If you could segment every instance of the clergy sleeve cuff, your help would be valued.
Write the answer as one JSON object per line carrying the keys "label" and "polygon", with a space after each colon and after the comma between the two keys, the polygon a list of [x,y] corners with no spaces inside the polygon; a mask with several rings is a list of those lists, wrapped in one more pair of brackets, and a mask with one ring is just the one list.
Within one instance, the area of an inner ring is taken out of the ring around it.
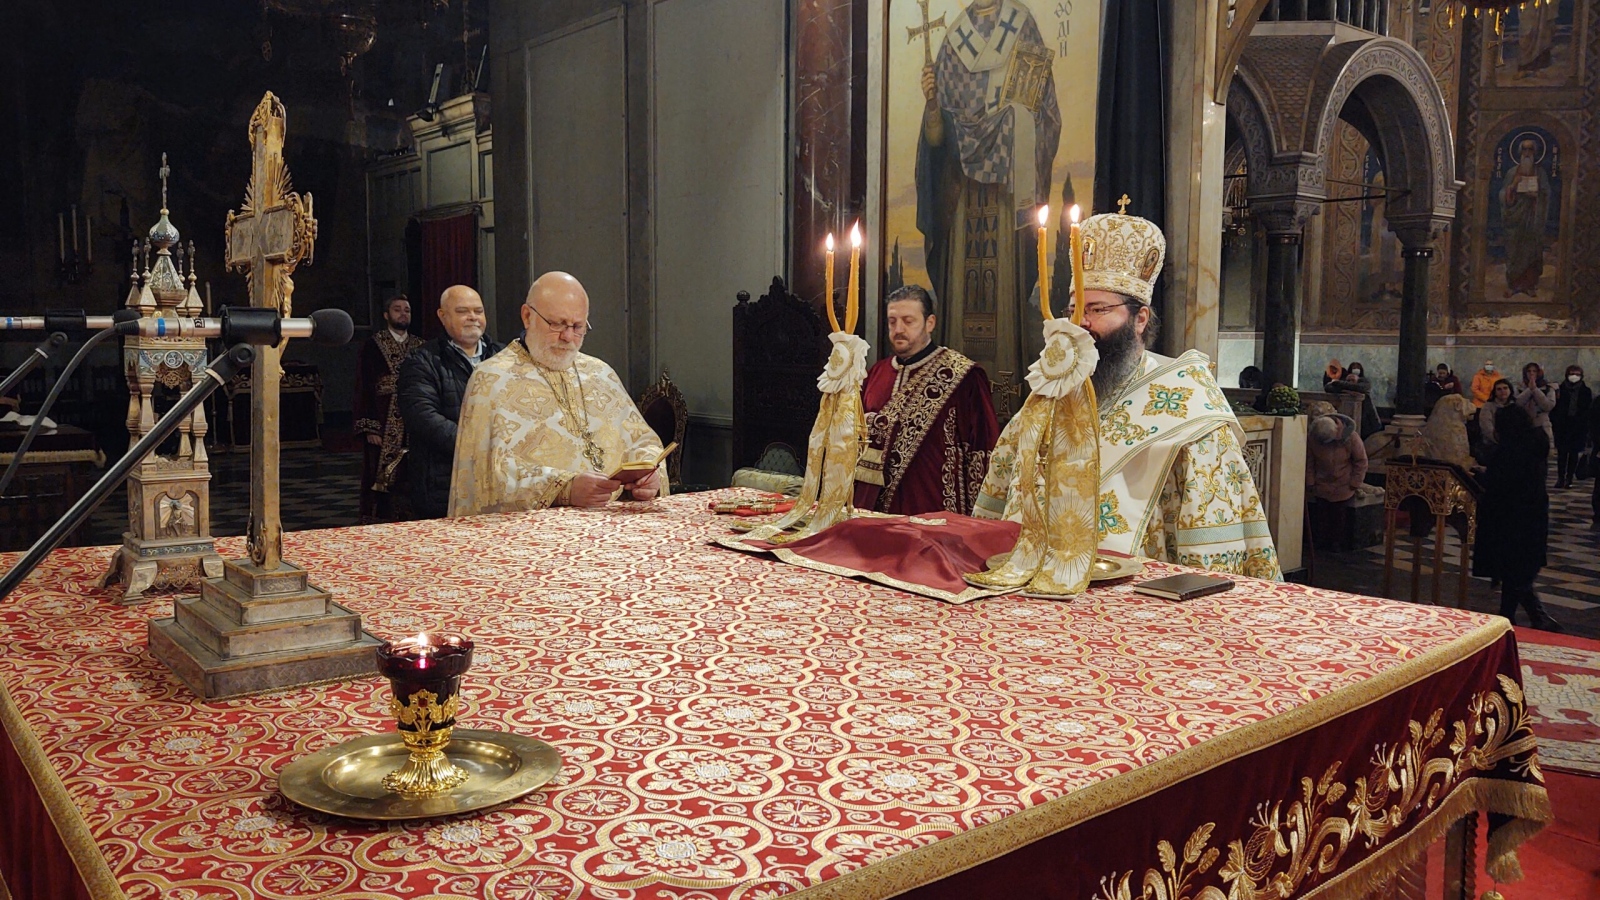
{"label": "clergy sleeve cuff", "polygon": [[356,419],[355,426],[355,432],[358,434],[382,434],[382,428],[378,420],[367,418]]}

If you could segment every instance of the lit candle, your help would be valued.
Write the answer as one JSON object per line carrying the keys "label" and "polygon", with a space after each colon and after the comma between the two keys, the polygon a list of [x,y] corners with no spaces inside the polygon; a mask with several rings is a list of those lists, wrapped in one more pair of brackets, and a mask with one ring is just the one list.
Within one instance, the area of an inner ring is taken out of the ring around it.
{"label": "lit candle", "polygon": [[1045,321],[1049,321],[1052,317],[1050,298],[1050,277],[1047,253],[1049,205],[1040,205],[1038,216],[1039,226],[1037,240],[1039,301],[1042,314]]}
{"label": "lit candle", "polygon": [[834,236],[830,232],[826,235],[825,246],[825,304],[831,331],[836,332],[841,331],[834,306],[835,265],[834,242]]}
{"label": "lit candle", "polygon": [[1073,272],[1073,305],[1072,322],[1077,325],[1081,325],[1084,317],[1084,265],[1082,239],[1080,224],[1080,208],[1075,203],[1069,211],[1070,225],[1070,253]]}
{"label": "lit candle", "polygon": [[847,301],[845,331],[853,334],[856,329],[859,307],[859,264],[862,239],[859,222],[852,226],[850,237],[851,244],[850,279],[847,291]]}
{"label": "lit candle", "polygon": [[58,213],[58,261],[65,263],[65,214]]}

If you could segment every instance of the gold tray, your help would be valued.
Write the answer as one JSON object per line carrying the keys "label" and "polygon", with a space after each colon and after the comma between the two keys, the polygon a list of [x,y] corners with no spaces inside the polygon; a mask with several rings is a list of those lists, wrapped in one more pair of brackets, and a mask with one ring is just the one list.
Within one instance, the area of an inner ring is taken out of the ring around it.
{"label": "gold tray", "polygon": [[547,743],[521,735],[487,730],[456,729],[445,752],[453,764],[470,773],[466,782],[457,787],[430,797],[410,798],[386,790],[381,779],[404,764],[409,754],[397,731],[360,737],[300,758],[285,768],[279,775],[279,789],[290,800],[309,809],[354,819],[397,820],[443,816],[487,808],[528,795],[552,779],[562,765],[558,751]]}
{"label": "gold tray", "polygon": [[[1144,561],[1137,557],[1097,556],[1091,567],[1090,582],[1109,581],[1136,575],[1144,570]],[[990,557],[986,562],[986,568],[992,570],[1002,565],[1011,555],[1007,552]],[[1025,593],[1024,596],[1032,596]]]}

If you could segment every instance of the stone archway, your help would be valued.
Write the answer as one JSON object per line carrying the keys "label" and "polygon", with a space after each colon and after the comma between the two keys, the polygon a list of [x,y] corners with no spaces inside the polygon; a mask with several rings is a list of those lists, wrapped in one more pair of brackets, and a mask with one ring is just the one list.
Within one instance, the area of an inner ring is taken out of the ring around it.
{"label": "stone archway", "polygon": [[1400,414],[1421,413],[1420,373],[1426,366],[1428,269],[1438,237],[1454,216],[1456,195],[1463,185],[1456,180],[1453,139],[1443,97],[1424,58],[1408,43],[1378,35],[1343,41],[1326,31],[1310,28],[1303,33],[1276,33],[1251,36],[1228,83],[1228,114],[1244,144],[1249,168],[1247,183],[1252,214],[1266,231],[1268,256],[1262,366],[1269,379],[1294,384],[1298,332],[1296,302],[1303,226],[1328,198],[1328,160],[1335,129],[1341,117],[1359,122],[1383,160],[1392,188],[1387,207],[1388,222],[1402,244],[1405,267],[1396,404]]}

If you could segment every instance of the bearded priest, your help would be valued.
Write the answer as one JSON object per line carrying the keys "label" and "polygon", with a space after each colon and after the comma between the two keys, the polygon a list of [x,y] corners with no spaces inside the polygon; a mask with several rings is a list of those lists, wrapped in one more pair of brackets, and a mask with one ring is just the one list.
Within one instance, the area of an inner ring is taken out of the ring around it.
{"label": "bearded priest", "polygon": [[[1084,326],[1092,334],[1100,359],[1092,377],[1100,418],[1099,547],[1214,571],[1281,580],[1281,572],[1264,509],[1241,449],[1243,434],[1227,400],[1215,383],[1207,356],[1192,349],[1173,359],[1150,352],[1160,321],[1149,303],[1166,252],[1164,235],[1153,223],[1133,215],[1101,214],[1082,223]],[[989,518],[1017,518],[1015,495],[1017,437],[1009,425],[996,447],[973,515]]]}
{"label": "bearded priest", "polygon": [[905,285],[886,297],[886,322],[894,356],[878,361],[868,374],[862,390],[867,436],[856,471],[855,507],[893,514],[917,514],[941,511],[970,514],[988,466],[989,454],[1000,432],[991,400],[989,379],[981,367],[957,351],[937,345],[932,340],[937,321],[930,291],[915,285]]}
{"label": "bearded priest", "polygon": [[605,362],[579,352],[589,328],[589,298],[578,280],[565,272],[548,272],[534,281],[521,308],[524,336],[475,369],[466,388],[455,445],[449,512],[452,517],[544,508],[555,505],[602,507],[626,489],[634,500],[649,500],[666,490],[663,466],[627,485],[611,478],[624,464],[657,459],[663,449],[657,436],[644,420],[616,374]]}

